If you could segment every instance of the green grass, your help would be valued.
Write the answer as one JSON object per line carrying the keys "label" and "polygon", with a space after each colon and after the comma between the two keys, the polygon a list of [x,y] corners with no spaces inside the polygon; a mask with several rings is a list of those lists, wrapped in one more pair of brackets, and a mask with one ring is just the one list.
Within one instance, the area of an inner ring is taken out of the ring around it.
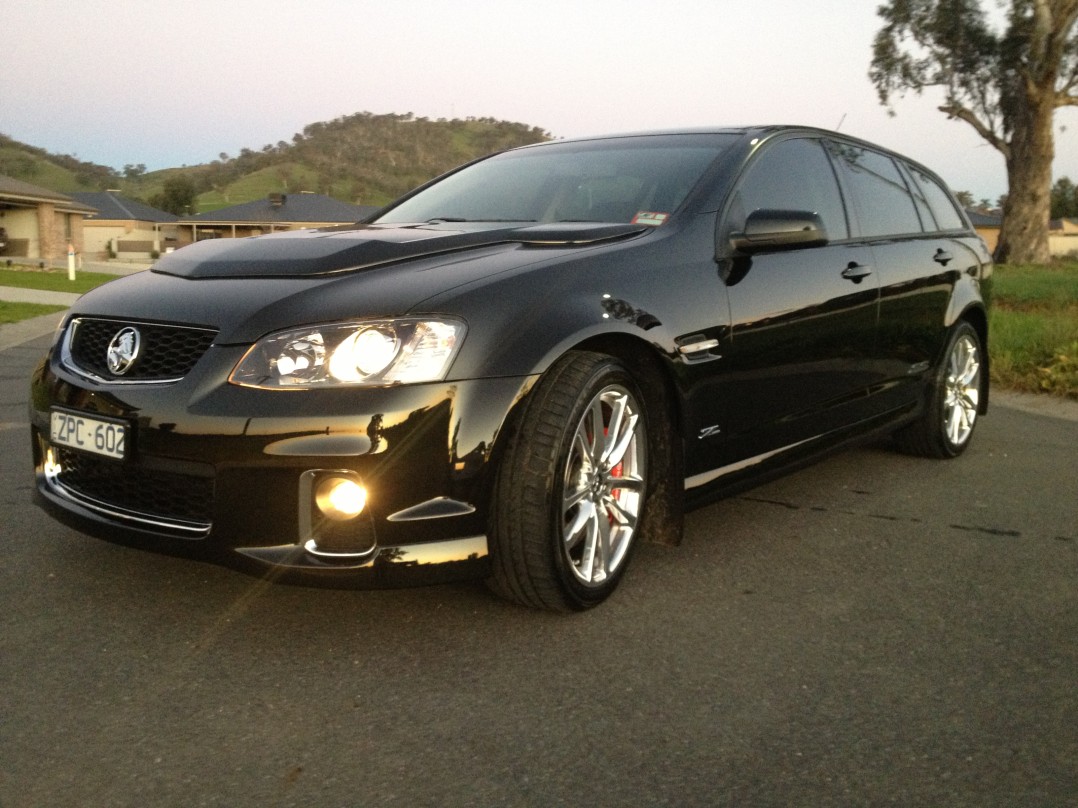
{"label": "green grass", "polygon": [[1078,262],[1068,261],[1045,267],[1004,265],[996,268],[992,292],[992,304],[989,314],[989,336],[993,383],[1001,387],[1026,392],[1045,392],[1078,399]]}
{"label": "green grass", "polygon": [[0,325],[10,324],[37,317],[65,310],[65,306],[0,301]]}
{"label": "green grass", "polygon": [[993,294],[993,300],[1011,310],[1031,309],[1040,310],[1063,307],[1078,304],[1078,261],[1061,261],[1048,266],[1004,265],[995,268]]}
{"label": "green grass", "polygon": [[324,189],[319,186],[315,172],[299,164],[286,163],[269,167],[244,176],[220,190],[208,191],[199,195],[196,200],[197,213],[208,212],[222,208],[267,198],[270,193],[297,193],[306,190],[322,193]]}
{"label": "green grass", "polygon": [[0,163],[11,169],[2,173],[14,173],[25,181],[46,188],[63,193],[97,190],[92,181],[86,182],[69,169],[56,164],[46,157],[28,152],[24,149],[13,146],[0,146]]}
{"label": "green grass", "polygon": [[116,275],[105,273],[77,272],[75,281],[68,280],[66,269],[27,269],[23,270],[13,269],[0,269],[0,286],[4,286],[81,294],[103,284],[116,279]]}

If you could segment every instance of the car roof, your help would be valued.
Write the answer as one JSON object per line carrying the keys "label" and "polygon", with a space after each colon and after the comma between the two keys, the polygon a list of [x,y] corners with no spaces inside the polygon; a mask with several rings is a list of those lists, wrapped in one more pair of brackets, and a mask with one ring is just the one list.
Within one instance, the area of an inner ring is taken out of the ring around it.
{"label": "car roof", "polygon": [[510,150],[541,148],[559,144],[583,143],[622,139],[649,137],[674,137],[688,135],[712,135],[727,134],[738,135],[745,139],[766,138],[785,133],[813,135],[840,140],[891,155],[919,168],[929,174],[938,178],[938,174],[920,162],[884,145],[840,132],[810,125],[790,124],[758,124],[760,125],[693,127],[650,130],[590,135],[554,140],[515,148]]}
{"label": "car roof", "polygon": [[862,144],[867,147],[891,153],[910,160],[885,146],[843,133],[809,125],[793,124],[757,124],[736,126],[706,126],[605,133],[565,138],[517,147],[510,150],[540,148],[558,144],[582,143],[642,137],[673,137],[689,135],[731,134],[743,136],[762,137],[783,133],[796,133],[813,134]]}

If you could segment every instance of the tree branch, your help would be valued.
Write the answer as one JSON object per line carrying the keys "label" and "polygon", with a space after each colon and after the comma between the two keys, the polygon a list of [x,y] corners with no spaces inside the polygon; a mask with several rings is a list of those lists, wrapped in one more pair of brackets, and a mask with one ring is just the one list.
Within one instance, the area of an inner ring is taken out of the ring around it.
{"label": "tree branch", "polygon": [[1010,148],[1009,144],[981,120],[969,109],[961,105],[955,103],[937,107],[940,111],[945,113],[950,118],[956,118],[965,122],[972,126],[983,139],[1003,154],[1006,159],[1010,156]]}

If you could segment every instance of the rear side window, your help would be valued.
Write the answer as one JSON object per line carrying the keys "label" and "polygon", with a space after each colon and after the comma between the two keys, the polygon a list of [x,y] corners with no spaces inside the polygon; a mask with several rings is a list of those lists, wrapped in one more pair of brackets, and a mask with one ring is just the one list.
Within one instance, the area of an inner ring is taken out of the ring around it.
{"label": "rear side window", "polygon": [[[964,229],[966,225],[948,193],[942,188],[936,180],[915,167],[909,166],[910,172],[917,186],[923,195],[931,211],[935,224],[935,229],[942,230],[951,230]],[[930,222],[926,222],[926,229],[933,229]]]}
{"label": "rear side window", "polygon": [[869,238],[918,233],[922,231],[921,221],[913,198],[895,162],[886,155],[845,143],[829,143],[832,154],[844,168],[853,198],[863,237]]}
{"label": "rear side window", "polygon": [[842,240],[848,238],[849,232],[845,213],[834,170],[820,142],[812,139],[796,139],[779,142],[767,149],[749,169],[739,185],[734,207],[731,211],[731,224],[742,226],[746,216],[756,210],[763,209],[810,211],[820,215],[830,240]]}

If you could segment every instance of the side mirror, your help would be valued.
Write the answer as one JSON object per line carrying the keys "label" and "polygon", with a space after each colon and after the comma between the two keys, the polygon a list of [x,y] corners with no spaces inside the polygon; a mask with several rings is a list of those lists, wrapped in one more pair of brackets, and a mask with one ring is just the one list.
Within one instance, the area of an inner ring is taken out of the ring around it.
{"label": "side mirror", "polygon": [[822,246],[828,242],[827,232],[819,215],[813,212],[784,210],[759,209],[749,215],[741,232],[730,234],[730,244],[738,253],[747,254]]}

